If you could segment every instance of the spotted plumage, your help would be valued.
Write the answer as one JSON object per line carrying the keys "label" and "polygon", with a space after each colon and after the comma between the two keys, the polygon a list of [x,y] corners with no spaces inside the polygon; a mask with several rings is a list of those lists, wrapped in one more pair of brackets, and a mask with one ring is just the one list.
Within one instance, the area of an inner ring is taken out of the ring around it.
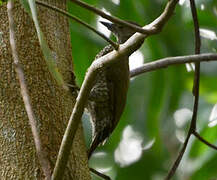
{"label": "spotted plumage", "polygon": [[[93,126],[93,141],[90,148],[88,152],[88,158],[89,158],[98,145],[103,143],[105,140],[112,132],[115,128],[123,112],[126,101],[127,94],[129,81],[129,73],[128,56],[124,56],[118,61],[110,66],[100,70],[95,79],[94,84],[89,96],[88,105],[88,110],[91,115],[92,122]],[[129,37],[135,33],[135,31],[126,27],[119,25],[108,23],[102,22],[106,27],[114,33],[118,40],[118,43],[124,43]],[[112,51],[113,47],[109,45],[97,54],[95,59],[99,58]]]}

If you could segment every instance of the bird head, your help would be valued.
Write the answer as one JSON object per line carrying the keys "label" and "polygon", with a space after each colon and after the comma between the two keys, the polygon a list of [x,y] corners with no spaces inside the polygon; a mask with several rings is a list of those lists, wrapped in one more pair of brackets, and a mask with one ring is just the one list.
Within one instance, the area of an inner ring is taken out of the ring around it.
{"label": "bird head", "polygon": [[[100,21],[101,25],[102,24],[106,27],[116,36],[118,43],[122,44],[123,43],[129,39],[136,31],[133,29],[129,27],[122,25],[109,22]],[[136,23],[131,21],[127,21],[127,22],[137,26],[142,27]]]}

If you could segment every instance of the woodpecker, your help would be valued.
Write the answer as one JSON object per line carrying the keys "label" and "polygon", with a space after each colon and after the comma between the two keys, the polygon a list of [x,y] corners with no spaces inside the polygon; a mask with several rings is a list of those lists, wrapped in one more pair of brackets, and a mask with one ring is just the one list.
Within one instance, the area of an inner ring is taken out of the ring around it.
{"label": "woodpecker", "polygon": [[[115,63],[110,66],[103,69],[98,73],[93,84],[89,97],[88,102],[88,106],[87,108],[90,114],[93,128],[93,140],[90,147],[88,151],[88,160],[98,145],[103,144],[104,142],[109,136],[113,131],[118,123],[123,112],[126,102],[128,88],[129,82],[129,69],[128,56],[123,56],[121,60]],[[128,40],[136,31],[126,26],[107,22],[100,21],[105,26],[114,34],[116,38],[118,43],[121,44]],[[95,60],[105,55],[114,50],[114,49],[110,44],[102,50],[97,54]],[[129,22],[135,25],[140,26],[133,22]]]}

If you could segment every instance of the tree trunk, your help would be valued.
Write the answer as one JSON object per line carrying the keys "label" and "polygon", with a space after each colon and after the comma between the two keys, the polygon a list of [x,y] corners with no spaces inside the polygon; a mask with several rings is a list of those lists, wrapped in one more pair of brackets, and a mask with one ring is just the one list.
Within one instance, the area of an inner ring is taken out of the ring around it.
{"label": "tree trunk", "polygon": [[[34,112],[36,116],[38,129],[43,146],[49,160],[50,160],[52,168],[54,167],[60,144],[76,98],[73,92],[68,92],[64,90],[58,85],[49,72],[40,47],[32,19],[24,10],[19,3],[15,3],[13,11],[13,17],[15,22],[17,50],[20,62],[23,68]],[[37,157],[32,134],[28,119],[20,92],[20,88],[14,68],[9,41],[9,33],[7,12],[6,5],[0,6],[0,179],[44,179],[43,174]],[[68,20],[54,11],[39,7],[38,14],[41,27],[47,41],[49,47],[52,51],[53,56],[58,65],[58,67],[64,78],[65,82],[73,84],[74,82],[71,72],[72,70],[72,62],[68,24]],[[84,179],[90,179],[86,154],[86,149],[84,141],[82,126],[80,126],[77,132],[73,145],[73,150],[64,175],[66,179],[73,179],[77,180]],[[65,9],[66,1],[51,0],[47,2],[64,9]]]}

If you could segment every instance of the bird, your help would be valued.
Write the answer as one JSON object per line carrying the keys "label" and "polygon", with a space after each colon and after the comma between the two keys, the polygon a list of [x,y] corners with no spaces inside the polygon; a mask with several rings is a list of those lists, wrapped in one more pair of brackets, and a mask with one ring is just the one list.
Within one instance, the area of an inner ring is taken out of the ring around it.
{"label": "bird", "polygon": [[[124,109],[126,102],[127,94],[129,83],[130,76],[129,71],[129,59],[128,55],[122,57],[115,63],[108,67],[102,68],[97,75],[94,80],[92,88],[89,95],[87,109],[90,114],[93,132],[93,138],[92,142],[88,151],[88,160],[92,154],[99,145],[104,144],[105,140],[109,137],[117,125],[120,119]],[[116,38],[118,43],[122,44],[128,40],[136,31],[130,27],[115,23],[100,21],[105,27],[113,33]],[[114,50],[113,45],[108,45],[96,55],[95,60],[105,55]],[[140,27],[136,22],[127,21],[132,24]]]}

